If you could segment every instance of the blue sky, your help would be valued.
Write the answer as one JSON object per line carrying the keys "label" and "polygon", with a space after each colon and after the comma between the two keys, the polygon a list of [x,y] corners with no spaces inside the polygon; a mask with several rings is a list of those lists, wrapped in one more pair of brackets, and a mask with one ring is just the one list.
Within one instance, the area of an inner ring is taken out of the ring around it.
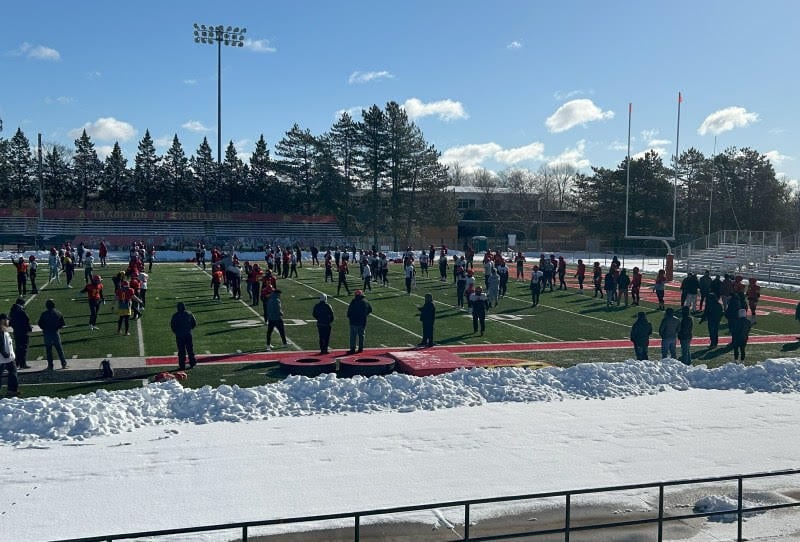
{"label": "blue sky", "polygon": [[351,110],[358,120],[361,108],[398,101],[447,160],[468,169],[483,167],[496,171],[512,167],[537,169],[544,164],[567,162],[587,171],[589,166],[614,167],[625,159],[629,103],[633,103],[632,155],[655,147],[667,161],[676,148],[677,94],[682,91],[680,151],[693,146],[707,155],[730,146],[753,148],[770,156],[777,172],[793,183],[800,178],[800,110],[796,105],[799,2],[726,0],[654,2],[540,1],[231,1],[56,2],[47,0],[35,5],[7,1],[3,7],[4,31],[0,40],[0,111],[6,139],[20,126],[32,142],[40,131],[45,141],[69,145],[86,128],[102,157],[118,140],[131,164],[139,141],[148,128],[162,154],[176,133],[190,156],[206,135],[216,156],[217,47],[193,43],[193,22],[247,27],[245,47],[222,49],[222,145],[233,139],[239,152],[247,156],[262,133],[271,149],[295,123],[317,135],[329,129],[342,110]]}

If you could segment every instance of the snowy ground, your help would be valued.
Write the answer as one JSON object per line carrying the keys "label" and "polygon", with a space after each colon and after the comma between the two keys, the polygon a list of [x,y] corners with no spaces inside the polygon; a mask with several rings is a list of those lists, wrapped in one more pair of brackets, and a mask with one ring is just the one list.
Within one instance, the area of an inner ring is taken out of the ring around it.
{"label": "snowy ground", "polygon": [[[517,368],[460,370],[452,374],[421,378],[399,375],[352,379],[291,377],[282,382],[250,389],[232,387],[185,389],[174,382],[133,390],[61,399],[33,398],[0,401],[0,539],[22,542],[360,510],[454,500],[796,468],[800,418],[800,359],[783,359],[748,367],[730,364],[715,370],[684,366],[678,361],[583,364],[567,369],[551,368],[535,371]],[[800,516],[796,510],[748,517],[745,534],[796,540]],[[746,504],[792,501],[800,478],[746,483]],[[731,488],[671,494],[670,502],[685,513],[694,509],[717,510],[731,506]],[[654,510],[652,495],[600,496],[593,503],[629,510]],[[432,526],[460,528],[461,510],[446,509],[402,516]],[[688,538],[695,541],[720,540],[721,533],[731,533],[731,523],[704,520]],[[473,520],[519,512],[518,506],[495,506],[473,511]],[[239,533],[190,534],[168,540],[230,540]]]}

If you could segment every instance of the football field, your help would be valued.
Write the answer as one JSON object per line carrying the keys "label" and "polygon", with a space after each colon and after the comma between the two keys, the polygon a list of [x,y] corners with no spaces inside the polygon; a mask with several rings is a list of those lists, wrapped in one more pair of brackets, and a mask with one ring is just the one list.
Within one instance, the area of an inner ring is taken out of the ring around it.
{"label": "football field", "polygon": [[[427,293],[432,295],[437,309],[434,338],[436,345],[499,345],[523,343],[551,343],[587,341],[586,348],[564,354],[556,352],[515,353],[515,357],[529,357],[563,366],[585,361],[625,360],[631,357],[630,349],[597,350],[595,341],[627,339],[637,312],[643,310],[657,331],[663,313],[656,308],[655,297],[644,282],[641,307],[607,306],[605,300],[593,297],[591,289],[580,291],[568,277],[569,289],[542,293],[539,305],[532,308],[527,280],[509,279],[508,292],[488,314],[485,335],[473,333],[471,315],[456,306],[456,288],[451,274],[444,283],[432,272],[430,278],[418,275],[410,296],[406,293],[400,264],[391,264],[388,287],[373,282],[365,294],[373,309],[366,331],[366,347],[394,349],[414,347],[422,340],[418,309]],[[95,271],[104,278],[106,303],[101,309],[97,330],[89,329],[87,295],[79,292],[84,284],[82,270],[78,269],[71,288],[67,288],[63,274],[60,282],[46,283],[47,267],[40,267],[40,294],[26,297],[26,310],[35,324],[48,298],[52,298],[68,323],[62,334],[66,357],[90,358],[172,356],[176,349],[169,323],[177,302],[182,300],[199,321],[193,337],[197,355],[265,352],[266,344],[262,305],[252,306],[244,289],[241,300],[232,299],[223,287],[220,300],[212,300],[210,272],[190,263],[157,263],[151,271],[143,318],[131,322],[130,336],[118,335],[112,276],[126,267],[121,263],[115,263]],[[345,311],[352,298],[343,288],[338,296],[336,282],[325,282],[322,267],[310,267],[306,261],[297,278],[278,280],[290,350],[315,352],[319,350],[316,327],[311,313],[322,292],[327,294],[335,316],[330,347],[336,349],[349,348],[349,329]],[[794,310],[798,295],[783,291],[763,289],[757,322],[751,336],[796,334]],[[15,269],[6,262],[0,268],[0,299],[6,312],[17,297]],[[721,350],[708,352],[700,345],[692,350],[703,363],[718,364],[732,359]],[[750,347],[766,356],[793,355],[794,345],[774,344]],[[32,334],[29,358],[35,359],[44,353],[40,333]],[[667,291],[667,306],[678,307],[679,295],[676,282]],[[355,267],[348,283],[351,292],[364,287]],[[707,327],[695,318],[694,337],[707,337]],[[726,344],[727,327],[723,318],[720,344]],[[483,285],[482,270],[476,266],[476,285]],[[281,345],[276,331],[271,344]]]}

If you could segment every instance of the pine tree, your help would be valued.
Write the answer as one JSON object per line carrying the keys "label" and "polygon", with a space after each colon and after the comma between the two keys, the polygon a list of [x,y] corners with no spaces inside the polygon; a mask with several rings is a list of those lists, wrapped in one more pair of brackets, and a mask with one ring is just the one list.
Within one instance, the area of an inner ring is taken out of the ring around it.
{"label": "pine tree", "polygon": [[161,164],[162,176],[167,183],[167,191],[169,195],[167,202],[167,206],[174,211],[184,211],[193,207],[194,199],[189,183],[190,174],[188,167],[188,160],[176,133],[173,138],[171,146],[163,158]]}
{"label": "pine tree", "polygon": [[223,199],[227,200],[227,209],[230,213],[234,210],[235,204],[245,200],[243,190],[247,172],[244,164],[238,156],[236,149],[232,141],[231,141],[226,149],[224,161],[222,165],[221,171],[223,194]]}
{"label": "pine tree", "polygon": [[31,197],[35,192],[32,182],[35,170],[29,141],[19,127],[8,146],[6,154],[9,195],[8,201],[15,201],[18,208],[23,208],[23,202]]}
{"label": "pine tree", "polygon": [[133,175],[134,179],[135,197],[127,203],[130,209],[136,209],[153,210],[157,208],[156,203],[161,197],[163,186],[158,181],[158,158],[152,138],[148,129],[139,144],[137,154],[135,158]]}
{"label": "pine tree", "polygon": [[274,167],[270,159],[269,152],[263,134],[256,143],[254,151],[250,157],[246,192],[248,202],[252,205],[258,204],[253,208],[261,212],[265,212],[267,203],[271,195],[273,195],[277,182],[273,169]]}
{"label": "pine tree", "polygon": [[73,180],[72,185],[73,201],[77,202],[83,209],[88,209],[88,202],[90,194],[94,194],[99,188],[102,169],[102,165],[97,155],[94,145],[85,130],[83,130],[81,137],[75,141],[75,153],[73,157]]}
{"label": "pine tree", "polygon": [[358,179],[359,173],[356,167],[356,154],[358,150],[359,136],[358,126],[352,119],[348,112],[344,112],[331,129],[327,138],[333,158],[342,181],[340,199],[341,207],[337,209],[340,224],[345,231],[350,231],[351,227],[354,185]]}
{"label": "pine tree", "polygon": [[389,155],[388,134],[386,118],[382,110],[374,104],[368,111],[362,111],[362,121],[358,124],[359,132],[359,145],[357,155],[358,168],[363,172],[363,181],[369,191],[368,201],[367,205],[362,206],[361,212],[362,220],[367,226],[372,235],[374,245],[378,246],[378,232],[383,226],[385,222],[381,195],[388,184],[389,170]]}
{"label": "pine tree", "polygon": [[203,210],[207,212],[216,209],[216,201],[219,171],[216,163],[213,158],[211,148],[205,136],[195,155],[190,160],[190,167],[196,180],[194,184],[197,188],[199,192],[199,201],[201,201]]}
{"label": "pine tree", "polygon": [[119,210],[121,204],[125,205],[132,195],[130,188],[130,172],[127,166],[127,162],[117,141],[115,143],[112,152],[106,157],[103,168],[103,183],[104,189],[101,193],[101,198],[107,202],[109,202],[114,210]]}
{"label": "pine tree", "polygon": [[299,209],[306,214],[314,214],[317,209],[317,180],[313,172],[314,155],[316,148],[316,140],[308,129],[303,130],[295,123],[275,148],[276,155],[282,158],[276,162],[279,172],[287,178],[298,197]]}
{"label": "pine tree", "polygon": [[46,153],[43,159],[44,164],[43,169],[43,176],[44,198],[45,205],[50,208],[58,208],[60,204],[69,205],[71,198],[71,189],[70,184],[64,180],[72,178],[72,172],[70,166],[70,161],[67,157],[70,150],[60,145],[53,145],[49,152]]}

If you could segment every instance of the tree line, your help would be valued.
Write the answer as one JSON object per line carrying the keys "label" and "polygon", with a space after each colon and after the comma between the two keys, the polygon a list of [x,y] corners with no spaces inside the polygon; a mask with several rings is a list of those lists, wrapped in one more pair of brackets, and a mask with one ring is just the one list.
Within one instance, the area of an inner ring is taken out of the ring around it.
{"label": "tree line", "polygon": [[[226,146],[222,163],[218,164],[205,137],[193,155],[188,157],[177,135],[164,155],[159,155],[148,129],[143,136],[131,165],[117,141],[104,161],[99,158],[91,137],[84,130],[72,149],[61,145],[47,145],[43,152],[41,172],[42,202],[45,208],[77,208],[97,210],[247,212],[333,215],[348,235],[389,236],[397,243],[413,238],[421,226],[451,225],[457,220],[454,200],[445,189],[449,181],[446,167],[439,163],[440,152],[426,141],[422,132],[399,104],[390,101],[383,109],[375,105],[362,112],[360,121],[344,112],[326,133],[317,136],[295,124],[275,146],[273,157],[262,134],[247,162],[242,160],[232,141]],[[29,139],[20,128],[10,139],[0,138],[0,200],[5,206],[20,208],[37,206],[40,195],[39,163]]]}
{"label": "tree line", "polygon": [[[677,240],[690,240],[711,231],[726,229],[796,232],[800,227],[800,198],[785,181],[778,179],[768,157],[752,149],[730,148],[709,158],[693,148],[682,153],[670,166],[653,150],[629,162],[624,159],[615,168],[593,167],[585,174],[568,165],[547,165],[537,170],[511,169],[496,173],[483,169],[466,172],[457,165],[445,166],[439,162],[440,154],[395,101],[382,108],[376,105],[362,111],[360,121],[344,112],[328,131],[317,136],[295,124],[275,146],[273,157],[262,134],[247,162],[242,160],[232,141],[226,147],[222,164],[216,163],[206,138],[189,157],[176,134],[164,155],[157,154],[150,132],[145,132],[131,166],[117,142],[106,159],[100,161],[90,136],[84,131],[71,148],[47,144],[42,159],[43,205],[47,208],[70,208],[156,211],[251,212],[334,215],[346,235],[393,239],[394,246],[415,238],[421,226],[452,226],[461,218],[494,221],[502,228],[532,240],[545,211],[570,210],[579,234],[622,247],[627,226],[628,235],[672,236],[674,219]],[[0,205],[19,208],[37,206],[39,197],[39,163],[26,135],[20,129],[9,139],[0,138]],[[470,185],[481,195],[479,208],[458,212],[456,197],[447,186]]]}
{"label": "tree line", "polygon": [[685,242],[719,230],[780,231],[794,233],[800,231],[800,194],[783,179],[778,178],[768,157],[752,149],[731,147],[709,158],[693,147],[681,153],[676,163],[667,166],[654,150],[630,160],[630,179],[628,183],[628,162],[625,158],[614,168],[592,167],[590,172],[583,174],[568,164],[548,165],[537,170],[513,169],[494,174],[486,170],[465,173],[455,166],[450,171],[452,184],[472,185],[482,196],[487,217],[506,224],[509,231],[519,231],[535,239],[537,224],[550,210],[571,210],[580,234],[618,247],[641,244],[625,241],[626,222],[629,236],[673,236],[673,215],[677,242]]}

